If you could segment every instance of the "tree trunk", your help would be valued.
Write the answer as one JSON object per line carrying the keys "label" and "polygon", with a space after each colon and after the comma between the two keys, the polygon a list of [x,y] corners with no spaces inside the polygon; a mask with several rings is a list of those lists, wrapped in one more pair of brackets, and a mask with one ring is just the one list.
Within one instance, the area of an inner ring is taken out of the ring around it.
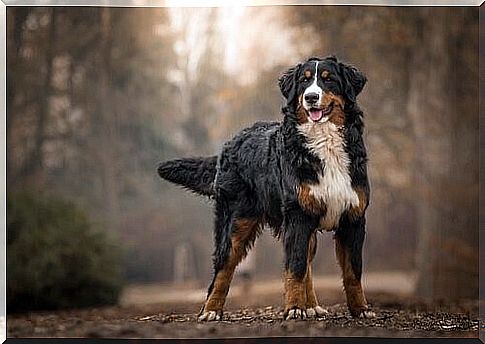
{"label": "tree trunk", "polygon": [[6,101],[7,105],[6,135],[7,147],[7,154],[6,158],[7,164],[7,178],[11,181],[14,173],[11,148],[12,148],[12,131],[13,125],[17,111],[18,110],[15,105],[15,96],[17,92],[15,72],[19,70],[20,59],[20,52],[23,46],[23,31],[24,33],[23,27],[30,10],[24,7],[20,7],[16,8],[10,8],[7,12],[7,33],[9,36],[7,39],[8,48],[7,49],[8,54],[7,63],[7,97]]}
{"label": "tree trunk", "polygon": [[[21,178],[22,183],[30,187],[42,187],[44,180],[43,168],[44,158],[43,152],[46,128],[50,109],[51,84],[53,71],[53,61],[55,57],[56,49],[55,44],[57,32],[56,13],[55,9],[51,9],[50,14],[49,23],[45,40],[44,71],[41,78],[42,82],[35,100],[37,111],[35,112],[36,124],[33,136],[33,146],[26,160],[16,173],[12,168],[12,138],[13,124],[17,113],[24,110],[14,103],[17,92],[22,91],[17,89],[15,77],[9,74],[8,79],[7,101],[8,107],[7,132],[7,145],[9,148],[7,155],[8,175],[11,187],[15,182],[16,177]],[[9,17],[11,21],[10,26],[13,30],[13,45],[10,50],[9,55],[9,66],[20,73],[22,65],[20,61],[20,52],[23,45],[23,26],[30,12],[18,9]]]}
{"label": "tree trunk", "polygon": [[112,22],[111,13],[112,9],[106,8],[102,8],[100,15],[100,47],[98,67],[98,89],[97,110],[93,119],[95,135],[95,145],[94,149],[98,152],[100,172],[101,174],[106,220],[108,226],[112,231],[116,228],[119,222],[119,205],[117,181],[117,168],[116,143],[115,139],[116,131],[116,115],[113,111],[113,105],[114,99],[111,88],[113,86],[111,81],[112,77],[111,63],[112,55]]}
{"label": "tree trunk", "polygon": [[416,36],[419,48],[414,49],[409,76],[410,84],[408,111],[413,121],[416,140],[416,189],[418,194],[417,207],[417,221],[419,227],[417,261],[419,273],[416,295],[433,300],[444,299],[477,298],[478,294],[478,91],[476,79],[478,74],[477,43],[478,13],[474,8],[456,10],[444,9],[424,9],[416,19]]}

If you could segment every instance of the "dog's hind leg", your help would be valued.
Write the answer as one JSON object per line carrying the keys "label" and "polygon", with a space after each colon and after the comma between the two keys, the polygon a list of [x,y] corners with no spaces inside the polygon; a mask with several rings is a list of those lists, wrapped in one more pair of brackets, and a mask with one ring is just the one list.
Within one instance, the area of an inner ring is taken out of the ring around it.
{"label": "dog's hind leg", "polygon": [[[219,320],[222,318],[223,308],[233,276],[236,267],[246,255],[251,246],[261,230],[259,219],[255,218],[235,217],[229,221],[228,228],[222,228],[228,232],[216,234],[216,248],[214,256],[214,277],[208,291],[207,299],[199,314],[199,321],[208,321]],[[216,220],[216,226],[223,224],[224,220],[220,221]]]}
{"label": "dog's hind leg", "polygon": [[309,243],[308,256],[307,271],[305,279],[306,297],[306,313],[308,317],[320,317],[329,313],[319,305],[316,293],[314,289],[312,274],[312,262],[316,253],[317,245],[317,241],[316,232],[313,232],[310,238]]}
{"label": "dog's hind leg", "polygon": [[335,233],[335,240],[336,254],[342,273],[343,283],[346,295],[348,308],[353,317],[372,317],[376,315],[369,310],[362,286],[361,280],[362,270],[362,249],[365,236],[365,218],[349,221],[345,221]]}
{"label": "dog's hind leg", "polygon": [[285,310],[284,315],[286,320],[301,318],[306,318],[307,284],[307,276],[309,263],[308,256],[311,235],[317,227],[318,223],[318,219],[306,214],[298,207],[294,207],[285,209],[284,220],[284,244],[286,256],[284,282],[285,280]]}

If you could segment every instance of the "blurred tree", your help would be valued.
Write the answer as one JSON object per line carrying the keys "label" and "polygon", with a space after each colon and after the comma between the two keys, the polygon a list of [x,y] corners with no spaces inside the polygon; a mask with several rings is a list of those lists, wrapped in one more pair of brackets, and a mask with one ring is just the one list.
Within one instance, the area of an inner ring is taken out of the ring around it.
{"label": "blurred tree", "polygon": [[214,104],[215,94],[227,87],[224,71],[221,67],[221,62],[223,58],[223,48],[217,33],[215,22],[220,14],[219,10],[215,8],[170,8],[171,22],[176,38],[174,44],[175,52],[177,56],[176,63],[176,68],[172,71],[173,81],[177,88],[177,99],[179,99],[173,120],[179,123],[179,127],[175,135],[172,134],[174,141],[178,143],[179,148],[194,154],[210,154],[214,152],[208,137],[208,132],[215,116],[219,109]]}
{"label": "blurred tree", "polygon": [[[32,180],[42,183],[41,173],[43,168],[42,149],[36,146],[36,143],[43,143],[46,119],[49,103],[40,96],[45,95],[44,88],[49,86],[52,75],[53,44],[46,44],[47,50],[39,47],[56,34],[56,24],[48,25],[53,14],[46,9],[17,8],[7,13],[9,26],[8,35],[8,56],[7,115],[7,143],[9,147],[17,146],[21,154],[16,155],[10,150],[7,155],[8,163],[8,176],[11,180],[29,184],[33,188],[36,184]],[[37,31],[37,38],[32,35],[33,31]]]}
{"label": "blurred tree", "polygon": [[417,44],[420,48],[413,51],[409,76],[409,112],[414,124],[417,146],[417,167],[416,171],[418,222],[419,227],[418,260],[419,278],[417,291],[420,296],[436,299],[478,298],[478,89],[476,77],[478,73],[478,9],[422,9],[413,20]]}

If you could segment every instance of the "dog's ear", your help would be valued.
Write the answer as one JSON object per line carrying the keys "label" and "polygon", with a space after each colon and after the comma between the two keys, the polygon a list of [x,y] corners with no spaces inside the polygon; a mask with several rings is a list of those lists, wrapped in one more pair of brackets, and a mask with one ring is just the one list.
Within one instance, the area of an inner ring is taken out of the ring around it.
{"label": "dog's ear", "polygon": [[339,63],[341,73],[343,80],[344,93],[346,97],[350,102],[355,103],[357,95],[361,92],[367,81],[366,76],[359,70],[355,67],[344,63]]}
{"label": "dog's ear", "polygon": [[298,76],[300,69],[302,64],[301,63],[291,68],[281,75],[278,80],[278,84],[281,92],[287,100],[287,105],[290,105],[294,101],[297,96]]}

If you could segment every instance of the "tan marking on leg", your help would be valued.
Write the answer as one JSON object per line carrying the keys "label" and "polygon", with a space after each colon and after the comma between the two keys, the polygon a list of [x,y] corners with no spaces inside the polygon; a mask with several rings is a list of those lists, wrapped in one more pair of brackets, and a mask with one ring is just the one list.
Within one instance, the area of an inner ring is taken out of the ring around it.
{"label": "tan marking on leg", "polygon": [[313,308],[317,306],[318,306],[318,301],[316,293],[314,289],[314,287],[312,277],[312,268],[313,267],[309,266],[307,272],[306,279],[305,277],[306,297],[306,308]]}
{"label": "tan marking on leg", "polygon": [[355,207],[353,207],[350,211],[350,213],[354,218],[362,216],[367,208],[368,202],[366,195],[364,191],[361,187],[357,187],[353,189],[356,193],[359,199],[359,205]]}
{"label": "tan marking on leg", "polygon": [[359,316],[361,312],[367,310],[367,303],[360,280],[356,278],[351,265],[351,261],[349,252],[338,237],[335,237],[336,251],[337,258],[342,271],[343,282],[347,300],[347,303],[352,316]]}
{"label": "tan marking on leg", "polygon": [[285,314],[293,308],[297,307],[303,310],[305,309],[306,297],[306,290],[305,277],[301,279],[296,278],[290,271],[286,271],[284,276],[285,282]]}
{"label": "tan marking on leg", "polygon": [[310,237],[308,254],[307,265],[307,273],[305,277],[306,301],[306,308],[315,308],[318,304],[318,300],[314,288],[312,277],[312,267],[311,265],[316,252],[316,233],[313,233],[311,237]]}
{"label": "tan marking on leg", "polygon": [[223,308],[229,288],[231,282],[233,277],[234,271],[236,266],[228,264],[218,272],[214,282],[213,289],[204,306],[204,311],[219,311]]}
{"label": "tan marking on leg", "polygon": [[213,288],[203,308],[203,311],[222,311],[234,273],[235,268],[246,255],[248,250],[258,235],[261,231],[260,224],[257,219],[240,219],[236,221],[235,228],[231,238],[232,246],[228,260],[221,270],[219,270],[215,278]]}

